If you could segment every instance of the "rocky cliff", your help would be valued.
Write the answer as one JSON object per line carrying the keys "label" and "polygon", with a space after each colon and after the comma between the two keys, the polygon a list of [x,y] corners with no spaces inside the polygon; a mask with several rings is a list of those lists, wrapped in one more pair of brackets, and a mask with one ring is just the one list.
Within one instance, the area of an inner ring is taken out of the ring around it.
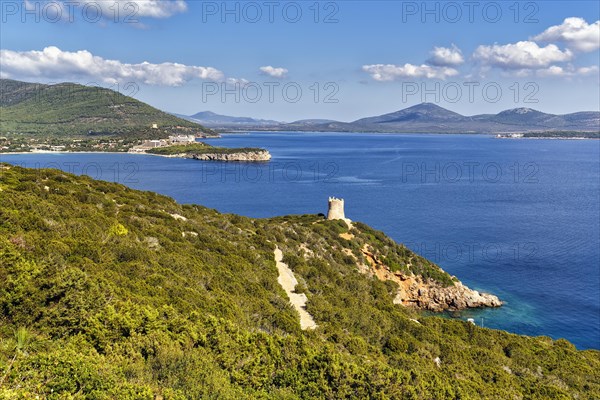
{"label": "rocky cliff", "polygon": [[489,307],[498,307],[502,305],[502,301],[496,296],[470,289],[455,278],[453,278],[453,284],[446,286],[437,281],[419,275],[409,274],[399,271],[394,272],[381,261],[381,257],[369,246],[365,245],[361,250],[367,261],[367,265],[362,264],[358,267],[362,272],[374,276],[383,281],[391,281],[398,284],[398,290],[394,299],[394,303],[413,308],[438,312],[446,310],[459,310],[468,308]]}
{"label": "rocky cliff", "polygon": [[183,154],[182,156],[185,158],[190,158],[199,160],[212,161],[237,162],[262,162],[269,161],[271,157],[270,153],[266,150],[261,151],[240,152],[226,153],[217,153],[219,152],[212,153],[190,154]]}

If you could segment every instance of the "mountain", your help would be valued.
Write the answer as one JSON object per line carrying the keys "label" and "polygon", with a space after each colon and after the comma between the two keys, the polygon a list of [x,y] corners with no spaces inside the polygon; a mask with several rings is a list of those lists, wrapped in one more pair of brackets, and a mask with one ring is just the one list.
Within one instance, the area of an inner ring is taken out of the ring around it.
{"label": "mountain", "polygon": [[257,119],[246,117],[237,117],[222,115],[209,111],[204,111],[188,116],[180,116],[191,121],[196,122],[208,127],[229,128],[234,128],[243,129],[257,127],[266,127],[279,125],[281,122],[271,120]]}
{"label": "mountain", "polygon": [[515,132],[556,132],[560,131],[581,132],[600,132],[600,112],[580,112],[562,115],[547,114],[530,108],[517,108],[503,111],[496,114],[484,114],[465,116],[432,103],[422,103],[398,111],[377,116],[362,118],[352,122],[343,122],[326,119],[304,119],[289,123],[245,117],[234,117],[221,115],[208,111],[188,116],[176,115],[215,129],[232,130],[291,131],[350,132],[450,133],[480,133],[489,134]]}
{"label": "mountain", "polygon": [[471,116],[464,116],[430,103],[423,103],[399,111],[374,117],[360,119],[345,126],[346,129],[354,130],[425,133],[490,133],[567,130],[574,131],[600,131],[600,112],[584,112],[562,115],[549,114],[528,108],[517,108],[503,111],[497,114],[483,114]]}
{"label": "mountain", "polygon": [[189,116],[178,114],[173,114],[179,117],[216,129],[225,130],[248,130],[275,131],[296,130],[298,131],[309,130],[313,127],[319,127],[328,124],[336,123],[338,121],[327,119],[305,119],[296,121],[289,123],[273,120],[257,119],[249,117],[238,117],[222,115],[209,111],[204,111]]}
{"label": "mountain", "polygon": [[283,124],[278,127],[279,130],[287,130],[308,131],[312,130],[316,127],[319,127],[336,123],[338,122],[334,120],[324,119],[304,119],[288,123]]}
{"label": "mountain", "polygon": [[[460,283],[432,263],[363,223],[325,220],[321,214],[258,219],[220,213],[197,205],[182,205],[156,193],[131,190],[124,186],[48,169],[26,169],[0,163],[0,398],[179,399],[511,399],[600,399],[600,351],[579,351],[566,340],[523,336],[476,326],[470,322],[436,317],[418,310],[424,306],[422,294],[435,289],[437,302]],[[304,311],[315,320],[316,329],[302,330],[300,315],[288,299],[292,294],[307,301]],[[291,273],[296,279],[287,290],[280,285]],[[420,297],[397,302],[399,292]]]}
{"label": "mountain", "polygon": [[418,123],[435,124],[440,124],[452,122],[464,122],[467,118],[457,113],[453,112],[431,103],[423,103],[399,111],[379,116],[360,119],[353,122],[353,124],[360,125],[364,125],[383,124],[388,125],[409,124],[414,122]]}
{"label": "mountain", "polygon": [[545,113],[529,108],[516,108],[503,111],[495,115],[479,115],[472,117],[475,119],[490,121],[508,125],[522,125],[527,126],[536,125],[534,126],[543,125],[547,125],[549,121],[556,118],[557,116]]}
{"label": "mountain", "polygon": [[327,123],[332,123],[336,122],[335,120],[325,119],[304,119],[302,120],[295,121],[287,124],[290,125],[315,125]]}
{"label": "mountain", "polygon": [[159,136],[166,136],[170,133],[181,133],[213,135],[211,131],[196,123],[184,120],[159,110],[133,98],[109,89],[66,83],[50,85],[22,82],[5,79],[0,79],[0,133],[21,133],[41,135],[55,135],[59,136],[95,134],[100,135],[121,135],[145,137],[157,137],[157,129],[151,128],[155,123],[158,127]]}

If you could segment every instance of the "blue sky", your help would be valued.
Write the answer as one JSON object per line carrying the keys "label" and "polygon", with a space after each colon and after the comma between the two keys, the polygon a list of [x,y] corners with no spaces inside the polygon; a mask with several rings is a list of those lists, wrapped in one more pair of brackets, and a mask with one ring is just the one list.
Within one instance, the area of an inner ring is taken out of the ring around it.
{"label": "blue sky", "polygon": [[[600,44],[599,5],[596,1],[482,2],[342,1],[226,2],[173,0],[169,1],[74,0],[67,8],[63,1],[1,1],[1,44],[0,71],[3,77],[42,82],[76,81],[114,88],[164,110],[185,114],[208,110],[218,113],[289,121],[306,118],[328,118],[346,121],[398,110],[427,100],[463,114],[490,113],[517,107],[528,107],[554,113],[600,110],[599,48]],[[134,21],[124,20],[132,13]]]}

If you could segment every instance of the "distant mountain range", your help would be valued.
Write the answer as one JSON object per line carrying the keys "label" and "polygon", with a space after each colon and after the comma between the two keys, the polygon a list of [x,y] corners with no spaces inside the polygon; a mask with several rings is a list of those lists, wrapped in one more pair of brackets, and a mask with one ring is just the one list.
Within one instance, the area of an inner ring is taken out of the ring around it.
{"label": "distant mountain range", "polygon": [[554,132],[562,131],[579,132],[600,132],[600,112],[580,112],[562,115],[549,114],[528,108],[517,108],[503,111],[497,114],[483,114],[471,116],[464,116],[431,103],[424,103],[383,115],[364,118],[349,122],[321,119],[306,119],[290,122],[221,115],[208,111],[200,112],[189,116],[166,113],[138,100],[109,89],[69,83],[49,85],[0,79],[0,133],[17,133],[64,136],[75,135],[117,135],[141,137],[156,137],[158,129],[162,135],[169,133],[184,133],[208,136],[217,135],[209,128],[226,131],[256,130],[271,131],[372,132],[431,133],[471,133]]}
{"label": "distant mountain range", "polygon": [[228,130],[258,130],[281,131],[289,130],[306,131],[369,132],[432,133],[500,133],[521,132],[566,131],[596,132],[600,130],[600,112],[582,112],[560,115],[548,114],[529,108],[517,108],[503,111],[497,114],[485,114],[465,116],[431,103],[423,103],[394,112],[378,116],[364,118],[351,122],[343,122],[332,120],[310,119],[296,121],[291,123],[226,116],[205,112],[199,113],[192,116],[180,116],[215,129]]}
{"label": "distant mountain range", "polygon": [[208,127],[217,126],[249,126],[276,126],[282,123],[278,121],[258,119],[247,117],[235,117],[222,115],[209,111],[199,112],[191,116],[177,115],[178,116],[203,125]]}
{"label": "distant mountain range", "polygon": [[205,136],[213,136],[217,134],[194,122],[171,115],[133,98],[109,89],[70,83],[63,83],[52,85],[24,82],[0,78],[0,134],[14,133],[58,136],[105,135],[121,135],[129,137],[156,137],[159,131],[163,136],[167,133],[178,133],[199,134]]}

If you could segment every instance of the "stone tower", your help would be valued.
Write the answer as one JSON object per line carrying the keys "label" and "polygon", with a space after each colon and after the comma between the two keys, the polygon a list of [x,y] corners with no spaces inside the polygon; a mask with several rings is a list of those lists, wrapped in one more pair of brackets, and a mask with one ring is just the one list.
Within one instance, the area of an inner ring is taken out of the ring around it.
{"label": "stone tower", "polygon": [[330,220],[334,220],[339,219],[346,220],[344,212],[344,199],[338,199],[334,197],[329,197],[328,206],[329,204],[327,219]]}

